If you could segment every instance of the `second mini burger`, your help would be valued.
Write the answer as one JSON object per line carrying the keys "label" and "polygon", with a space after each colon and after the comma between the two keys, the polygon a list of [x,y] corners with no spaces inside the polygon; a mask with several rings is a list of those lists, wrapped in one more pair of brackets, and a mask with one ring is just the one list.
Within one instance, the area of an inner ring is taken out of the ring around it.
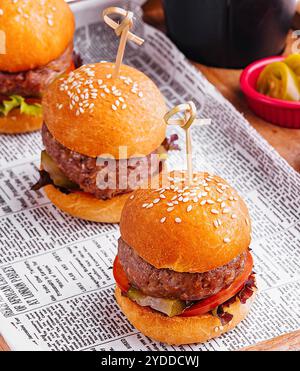
{"label": "second mini burger", "polygon": [[[44,187],[48,197],[60,209],[76,217],[97,222],[119,222],[122,209],[131,192],[139,187],[145,181],[160,173],[161,164],[152,165],[151,155],[162,153],[162,144],[170,146],[165,140],[166,125],[163,119],[166,109],[164,98],[152,80],[136,69],[123,65],[117,78],[113,78],[114,63],[105,62],[96,64],[83,66],[66,77],[55,81],[46,92],[43,100],[44,122],[42,133],[45,150],[42,155],[41,179],[34,189]],[[100,177],[108,183],[108,187],[99,186]]]}

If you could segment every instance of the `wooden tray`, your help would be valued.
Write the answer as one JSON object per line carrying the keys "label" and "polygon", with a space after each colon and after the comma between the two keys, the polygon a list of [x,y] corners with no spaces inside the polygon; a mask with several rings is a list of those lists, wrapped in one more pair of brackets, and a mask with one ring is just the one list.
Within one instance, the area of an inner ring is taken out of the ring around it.
{"label": "wooden tray", "polygon": [[[300,331],[297,332],[285,335],[259,344],[248,348],[242,349],[241,351],[300,351]],[[0,335],[0,351],[8,351],[10,350],[8,346]]]}
{"label": "wooden tray", "polygon": [[[237,70],[232,70],[213,68],[205,66],[200,64],[194,63],[197,68],[206,76],[208,80],[216,86],[228,100],[232,102],[239,111],[243,113],[249,121],[257,130],[289,163],[293,167],[300,172],[300,130],[295,130],[280,128],[272,125],[255,116],[248,108],[240,91],[239,84],[239,79],[241,71]],[[242,350],[245,351],[300,351],[300,331],[285,335]],[[156,27],[163,30],[165,29],[163,12],[161,4],[161,0],[149,0],[144,7],[145,20]],[[7,351],[9,348],[2,337],[0,335],[0,351]],[[292,43],[295,40],[290,36],[287,43],[286,54],[289,54]],[[300,23],[300,15],[297,15],[296,21]],[[300,3],[299,5],[299,13],[300,11]]]}

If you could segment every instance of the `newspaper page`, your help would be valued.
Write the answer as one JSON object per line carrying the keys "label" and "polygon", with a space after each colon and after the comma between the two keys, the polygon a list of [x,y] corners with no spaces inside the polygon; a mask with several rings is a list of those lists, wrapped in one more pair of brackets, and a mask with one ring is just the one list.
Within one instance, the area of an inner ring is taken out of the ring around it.
{"label": "newspaper page", "polygon": [[[75,39],[75,46],[87,63],[103,60],[114,60],[118,45],[115,35],[100,19],[100,10],[109,4],[133,7],[137,17],[135,33],[147,41],[141,49],[129,42],[126,52],[126,63],[143,71],[157,83],[167,100],[170,107],[192,99],[196,104],[201,118],[212,118],[212,125],[193,128],[194,163],[197,170],[209,170],[227,179],[240,193],[249,205],[253,222],[253,241],[251,247],[253,251],[260,292],[248,318],[232,332],[205,344],[176,347],[172,347],[157,343],[145,337],[130,325],[116,304],[114,297],[114,281],[111,268],[116,255],[119,230],[117,225],[103,225],[75,219],[61,212],[48,201],[43,192],[31,192],[29,187],[36,182],[42,145],[40,133],[15,136],[0,136],[0,311],[8,324],[18,331],[33,344],[44,350],[220,350],[236,350],[290,332],[300,330],[300,177],[267,143],[234,108],[185,58],[164,34],[144,24],[139,18],[141,13],[138,4],[127,1],[92,1],[74,7],[78,26]],[[186,166],[184,153],[174,151],[169,160],[169,168],[180,169]],[[16,336],[11,336],[10,345],[14,348],[21,348]],[[176,129],[184,147],[184,133]]]}

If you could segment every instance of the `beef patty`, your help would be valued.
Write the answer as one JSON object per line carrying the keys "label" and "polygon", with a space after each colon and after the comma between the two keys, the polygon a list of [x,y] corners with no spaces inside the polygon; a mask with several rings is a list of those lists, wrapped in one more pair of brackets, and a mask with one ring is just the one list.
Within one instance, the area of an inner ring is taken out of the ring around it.
{"label": "beef patty", "polygon": [[40,97],[44,89],[57,77],[61,75],[68,70],[72,63],[73,59],[73,45],[69,45],[65,52],[60,57],[43,67],[37,69],[16,73],[0,72],[0,95],[20,95],[24,97]]}
{"label": "beef patty", "polygon": [[[134,161],[132,165],[126,160],[120,160],[114,161],[108,160],[99,164],[96,158],[92,158],[70,150],[65,147],[57,141],[52,135],[45,124],[42,126],[42,134],[43,142],[47,152],[50,156],[57,164],[60,169],[66,176],[69,179],[80,186],[81,190],[88,193],[93,194],[96,198],[106,200],[122,194],[128,193],[139,187],[142,181],[146,181],[152,176],[156,175],[161,171],[162,163],[157,164],[157,166],[151,166],[150,158],[152,154],[142,159]],[[107,175],[103,176],[105,185],[110,178],[116,181],[113,188],[100,189],[97,180],[99,181],[99,173],[107,174],[109,168],[109,178]],[[127,179],[130,183],[128,184]]]}
{"label": "beef patty", "polygon": [[225,266],[219,268],[205,273],[181,273],[166,269],[157,269],[138,256],[136,252],[121,239],[119,241],[118,256],[121,264],[126,274],[128,279],[133,286],[141,291],[146,295],[161,298],[178,299],[186,301],[199,301],[216,294],[233,283],[236,278],[243,272],[247,255],[246,252],[235,259]]}

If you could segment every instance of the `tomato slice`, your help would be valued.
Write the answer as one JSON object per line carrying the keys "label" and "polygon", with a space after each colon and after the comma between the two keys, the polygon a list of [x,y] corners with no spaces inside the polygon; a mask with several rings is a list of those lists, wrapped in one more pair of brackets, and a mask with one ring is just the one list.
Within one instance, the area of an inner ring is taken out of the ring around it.
{"label": "tomato slice", "polygon": [[[253,270],[253,265],[254,265],[252,256],[250,252],[248,252],[244,271],[228,288],[224,289],[217,294],[212,296],[197,303],[191,307],[185,310],[180,316],[183,317],[190,317],[203,315],[208,313],[229,300],[239,293],[243,288],[247,280],[250,276]],[[120,289],[125,293],[130,289],[130,284],[122,266],[120,263],[118,256],[117,256],[114,263],[113,272],[116,282]]]}
{"label": "tomato slice", "polygon": [[128,292],[130,288],[130,284],[128,280],[124,270],[121,264],[120,263],[118,256],[117,256],[114,263],[113,270],[113,274],[116,282],[119,287],[124,293]]}
{"label": "tomato slice", "polygon": [[213,310],[219,306],[225,303],[239,293],[243,288],[247,280],[250,276],[253,270],[253,264],[254,266],[252,255],[248,252],[244,271],[228,288],[224,289],[217,294],[212,296],[197,303],[191,307],[186,310],[180,317],[190,317],[203,315]]}

